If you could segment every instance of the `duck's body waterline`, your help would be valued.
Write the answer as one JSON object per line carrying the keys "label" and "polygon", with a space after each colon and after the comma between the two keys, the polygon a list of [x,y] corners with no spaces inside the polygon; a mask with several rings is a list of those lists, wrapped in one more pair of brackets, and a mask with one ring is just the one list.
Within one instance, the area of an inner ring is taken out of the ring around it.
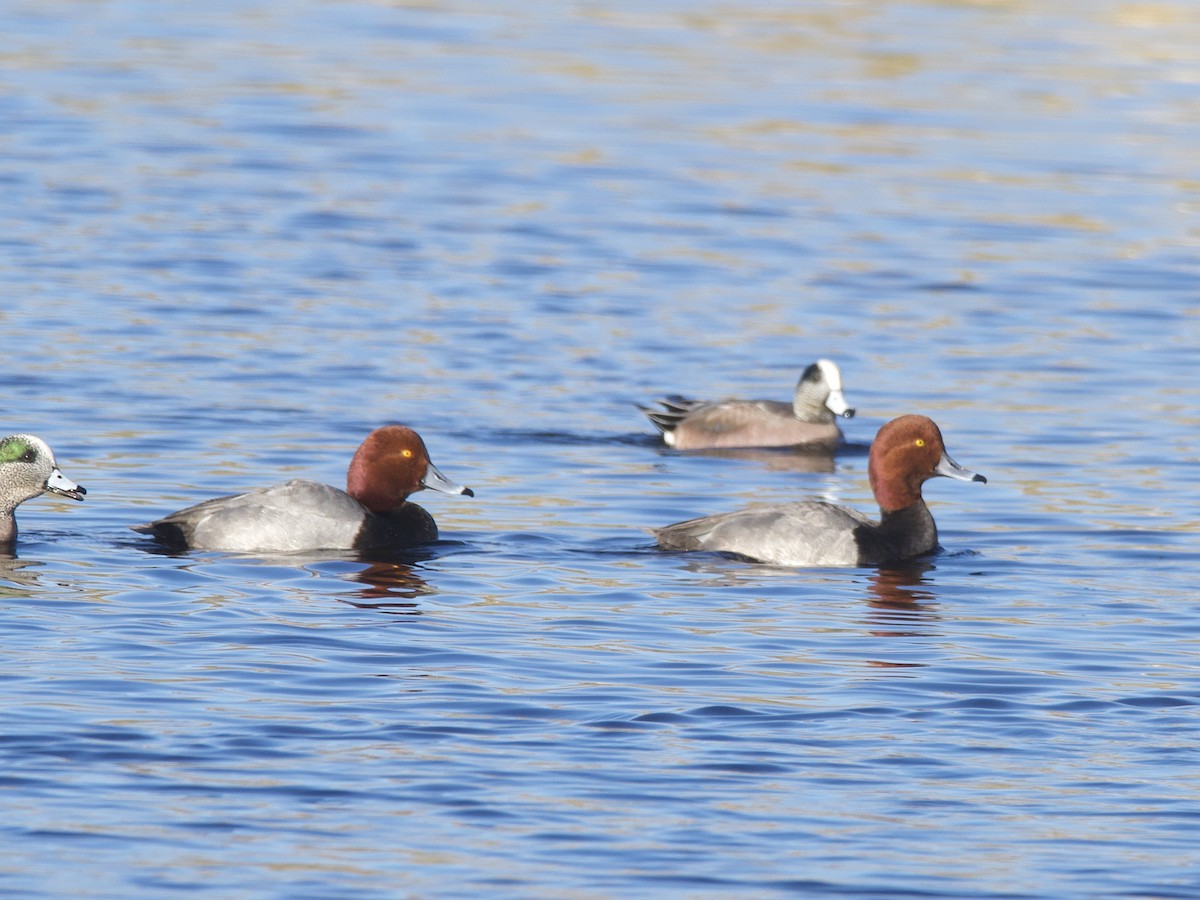
{"label": "duck's body waterline", "polygon": [[910,559],[930,554],[939,546],[936,525],[921,495],[921,484],[934,476],[945,476],[961,480],[986,482],[985,478],[958,465],[946,453],[940,432],[934,423],[924,416],[903,416],[884,425],[873,444],[869,461],[870,481],[882,515],[877,523],[855,510],[823,502],[811,501],[757,507],[680,522],[654,531],[660,548],[674,550],[702,550],[728,553],[756,561],[785,566],[858,566]]}

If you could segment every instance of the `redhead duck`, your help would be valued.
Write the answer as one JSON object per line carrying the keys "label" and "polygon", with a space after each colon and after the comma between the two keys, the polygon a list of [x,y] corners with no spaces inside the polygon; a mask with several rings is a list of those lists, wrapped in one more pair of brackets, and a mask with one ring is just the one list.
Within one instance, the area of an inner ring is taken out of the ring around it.
{"label": "redhead duck", "polygon": [[887,422],[879,431],[869,453],[868,472],[873,494],[881,509],[881,520],[875,523],[858,511],[817,501],[758,507],[681,522],[653,531],[661,548],[675,550],[728,552],[755,561],[787,566],[855,566],[910,559],[931,553],[937,546],[937,527],[922,497],[922,483],[938,475],[966,481],[986,482],[985,478],[958,465],[947,455],[938,426],[926,416],[906,415]]}
{"label": "redhead duck", "polygon": [[845,401],[840,368],[830,360],[822,359],[808,366],[798,380],[791,404],[769,400],[743,400],[699,401],[673,396],[657,401],[664,409],[638,406],[661,431],[665,444],[679,450],[696,450],[724,448],[806,446],[815,449],[833,449],[843,437],[835,422],[835,416],[852,417],[855,411]]}
{"label": "redhead duck", "polygon": [[357,449],[349,466],[346,491],[305,480],[292,480],[275,486],[205,501],[147,524],[133,526],[133,530],[154,536],[158,541],[173,548],[261,552],[285,552],[324,549],[404,548],[436,540],[439,533],[431,514],[405,498],[422,488],[474,497],[473,490],[448,481],[430,461],[425,445],[418,433],[404,426],[390,425],[374,430]]}
{"label": "redhead duck", "polygon": [[65,477],[57,466],[52,450],[41,438],[27,434],[15,434],[0,439],[0,548],[7,548],[15,542],[18,531],[14,513],[17,506],[24,501],[48,492],[79,501],[83,501],[86,489]]}

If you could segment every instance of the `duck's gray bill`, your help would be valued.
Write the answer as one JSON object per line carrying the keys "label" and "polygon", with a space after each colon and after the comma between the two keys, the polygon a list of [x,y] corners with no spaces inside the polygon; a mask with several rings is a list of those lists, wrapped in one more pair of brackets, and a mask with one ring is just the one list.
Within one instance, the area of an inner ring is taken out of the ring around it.
{"label": "duck's gray bill", "polygon": [[958,464],[944,452],[934,470],[936,475],[944,476],[965,481],[986,483],[987,479],[982,475],[971,471]]}
{"label": "duck's gray bill", "polygon": [[473,490],[469,488],[450,481],[430,462],[425,476],[422,480],[422,485],[426,488],[449,494],[474,496]]}

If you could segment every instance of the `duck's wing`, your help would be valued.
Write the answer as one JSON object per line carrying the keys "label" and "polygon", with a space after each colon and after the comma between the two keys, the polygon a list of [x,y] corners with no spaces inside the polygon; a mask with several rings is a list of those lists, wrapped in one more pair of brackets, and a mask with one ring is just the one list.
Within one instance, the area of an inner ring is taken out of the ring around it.
{"label": "duck's wing", "polygon": [[832,423],[802,422],[796,419],[791,405],[773,400],[724,400],[709,402],[676,403],[664,407],[665,412],[655,412],[666,443],[680,450],[696,450],[738,447],[781,447],[804,446],[834,449],[841,437],[841,431]]}
{"label": "duck's wing", "polygon": [[873,524],[866,516],[854,510],[818,501],[758,507],[685,521],[653,531],[661,548],[680,550],[702,550],[735,554],[753,560],[787,566],[837,566],[858,565],[861,552],[856,537],[856,529]]}
{"label": "duck's wing", "polygon": [[745,446],[740,436],[795,422],[790,405],[772,400],[741,400],[697,401],[678,396],[672,396],[658,401],[661,409],[639,407],[663,433],[665,443],[680,449],[700,449],[724,446]]}
{"label": "duck's wing", "polygon": [[330,486],[302,480],[293,480],[279,485],[207,500],[144,525],[134,526],[135,531],[152,535],[167,546],[197,549],[216,549],[248,552],[351,548],[367,514],[360,504],[344,492]]}

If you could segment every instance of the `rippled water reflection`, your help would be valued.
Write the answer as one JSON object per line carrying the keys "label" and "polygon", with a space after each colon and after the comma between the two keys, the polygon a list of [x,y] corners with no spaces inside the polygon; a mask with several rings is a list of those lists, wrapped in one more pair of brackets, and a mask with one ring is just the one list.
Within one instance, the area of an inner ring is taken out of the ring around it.
{"label": "rippled water reflection", "polygon": [[[90,489],[85,504],[41,498],[22,507],[18,558],[0,560],[3,839],[0,890],[16,895],[156,896],[178,888],[224,896],[570,895],[1187,896],[1200,892],[1196,779],[1197,512],[1196,92],[1200,16],[1186,3],[754,3],[742,5],[261,3],[188,8],[131,2],[14,4],[0,61],[4,420],[50,441],[64,471]],[[412,555],[366,558],[162,554],[126,527],[204,497],[295,476],[340,483],[354,446],[378,423],[400,420],[420,429],[441,469],[477,490],[477,498],[428,497],[444,540]],[[911,410],[939,420],[954,458],[989,477],[986,487],[939,481],[926,490],[946,552],[906,569],[796,571],[652,550],[646,528],[758,501],[813,495],[869,509],[865,448],[883,420]],[[832,463],[778,453],[678,454],[662,450],[635,405],[666,392],[787,398],[800,369],[821,355],[840,362],[857,416]]]}

